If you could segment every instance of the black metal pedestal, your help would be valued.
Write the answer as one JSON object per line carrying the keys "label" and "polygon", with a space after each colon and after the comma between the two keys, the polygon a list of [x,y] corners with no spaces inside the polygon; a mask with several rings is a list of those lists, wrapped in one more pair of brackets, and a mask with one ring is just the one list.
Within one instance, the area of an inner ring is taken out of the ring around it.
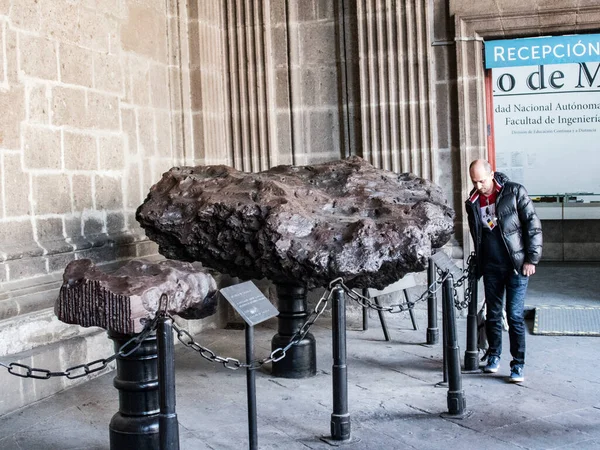
{"label": "black metal pedestal", "polygon": [[349,440],[351,433],[351,426],[350,415],[348,411],[348,390],[346,350],[346,309],[344,292],[340,287],[336,287],[334,291],[332,310],[332,339],[333,361],[332,371],[333,389],[333,411],[330,426],[332,439],[338,441]]}
{"label": "black metal pedestal", "polygon": [[346,301],[344,291],[341,287],[337,286],[333,292],[332,311],[332,354],[333,358],[332,373],[333,411],[331,415],[330,426],[331,436],[322,436],[321,439],[332,446],[338,446],[352,444],[360,442],[360,439],[351,436],[351,420],[348,407],[348,376],[346,342]]}
{"label": "black metal pedestal", "polygon": [[[112,418],[109,426],[110,444],[110,450],[129,450],[133,449],[156,450],[160,449],[159,430],[159,397],[157,341],[155,335],[151,335],[143,340],[139,348],[127,357],[118,356],[116,360],[117,373],[112,384],[119,390],[119,410]],[[113,340],[116,351],[132,337],[109,332],[109,338]]]}
{"label": "black metal pedestal", "polygon": [[459,349],[457,338],[455,314],[453,300],[453,292],[454,294],[453,281],[450,277],[443,282],[443,301],[445,329],[446,360],[448,377],[448,392],[447,396],[448,412],[442,414],[443,417],[462,418],[468,417],[471,413],[466,411],[466,401],[462,385]]}
{"label": "black metal pedestal", "polygon": [[[306,288],[298,285],[282,284],[277,284],[278,304],[278,333],[272,339],[272,350],[285,347],[305,322],[309,314],[307,310],[307,295]],[[272,364],[272,375],[285,378],[304,378],[316,375],[316,342],[314,337],[311,333],[307,333],[304,339],[289,349],[285,358]]]}

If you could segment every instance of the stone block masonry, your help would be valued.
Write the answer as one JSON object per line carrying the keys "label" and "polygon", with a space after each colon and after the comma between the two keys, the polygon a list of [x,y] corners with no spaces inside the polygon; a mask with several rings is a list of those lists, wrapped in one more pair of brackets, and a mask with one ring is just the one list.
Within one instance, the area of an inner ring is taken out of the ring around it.
{"label": "stone block masonry", "polygon": [[[10,282],[49,274],[51,256],[67,251],[75,259],[80,251],[125,240],[129,250],[120,254],[137,257],[136,242],[144,239],[143,233],[128,220],[155,178],[152,174],[137,170],[132,181],[128,176],[134,168],[152,166],[158,174],[177,163],[173,159],[172,107],[167,52],[179,46],[168,42],[173,36],[166,35],[171,5],[124,0],[74,3],[66,0],[8,0],[0,3],[0,109],[4,112],[0,125],[0,279]],[[51,219],[60,224],[50,233],[40,233],[39,223]],[[39,258],[32,266],[39,270],[22,271],[22,257]],[[122,228],[109,227],[108,216],[119,216]]]}
{"label": "stone block masonry", "polygon": [[[181,71],[178,30],[167,26],[174,21],[184,26],[188,19],[186,2],[170,1],[107,0],[74,2],[70,0],[0,0],[0,249],[0,357],[2,361],[33,363],[56,370],[110,355],[112,345],[100,332],[58,322],[51,308],[60,286],[60,274],[71,260],[88,258],[112,271],[125,260],[156,254],[156,246],[147,240],[134,218],[134,212],[153,183],[168,169],[183,162],[184,129],[172,126],[182,115],[181,85],[168,77],[172,71]],[[42,384],[8,378],[17,388],[0,402],[0,415],[68,387],[72,382]]]}

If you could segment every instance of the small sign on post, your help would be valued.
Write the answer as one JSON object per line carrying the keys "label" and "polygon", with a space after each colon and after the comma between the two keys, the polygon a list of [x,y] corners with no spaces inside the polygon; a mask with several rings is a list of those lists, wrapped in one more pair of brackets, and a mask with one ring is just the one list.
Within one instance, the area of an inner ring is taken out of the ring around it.
{"label": "small sign on post", "polygon": [[462,276],[463,272],[448,256],[447,254],[441,251],[439,251],[434,254],[431,257],[436,266],[440,268],[444,272],[449,272],[455,280],[459,279]]}
{"label": "small sign on post", "polygon": [[[277,309],[273,305],[251,281],[241,283],[224,288],[220,291],[223,296],[233,307],[240,315],[246,323],[245,331],[246,345],[246,363],[250,365],[254,359],[254,326],[279,314]],[[258,448],[257,427],[256,392],[254,367],[247,367],[247,374],[248,423],[249,427],[249,450],[255,450]]]}
{"label": "small sign on post", "polygon": [[219,291],[240,315],[247,325],[254,326],[279,314],[277,309],[273,305],[251,281],[241,283],[224,288]]}

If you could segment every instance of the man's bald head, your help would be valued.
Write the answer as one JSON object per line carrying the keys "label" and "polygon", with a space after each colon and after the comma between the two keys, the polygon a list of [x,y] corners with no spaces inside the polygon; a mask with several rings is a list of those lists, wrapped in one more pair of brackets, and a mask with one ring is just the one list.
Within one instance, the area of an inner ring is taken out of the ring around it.
{"label": "man's bald head", "polygon": [[487,160],[481,159],[477,159],[470,164],[469,169],[471,179],[474,186],[480,194],[488,196],[494,191],[494,173],[491,166]]}
{"label": "man's bald head", "polygon": [[473,161],[472,161],[469,167],[470,171],[475,168],[480,170],[484,170],[487,174],[492,172],[492,168],[490,164],[487,160],[483,159],[478,159]]}

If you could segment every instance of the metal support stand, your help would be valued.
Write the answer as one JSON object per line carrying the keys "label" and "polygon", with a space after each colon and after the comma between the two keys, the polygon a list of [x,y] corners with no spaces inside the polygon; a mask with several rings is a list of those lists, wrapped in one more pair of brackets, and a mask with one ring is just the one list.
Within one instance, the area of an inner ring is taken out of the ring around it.
{"label": "metal support stand", "polygon": [[337,286],[333,294],[332,315],[332,334],[333,356],[332,376],[333,386],[333,412],[331,416],[331,437],[336,440],[346,440],[350,439],[351,429],[350,416],[348,412],[348,400],[346,352],[346,322],[345,297],[343,289]]}
{"label": "metal support stand", "polygon": [[333,398],[333,411],[330,424],[331,436],[321,438],[332,445],[338,445],[344,442],[350,442],[351,438],[351,426],[350,415],[348,411],[348,391],[347,368],[346,337],[346,312],[345,295],[343,289],[339,286],[334,289],[332,300],[332,345],[333,355],[332,376]]}
{"label": "metal support stand", "polygon": [[[411,307],[408,309],[413,328],[415,331],[419,329],[416,320],[414,313],[414,307]],[[408,303],[410,299],[408,293],[406,289],[405,290],[404,288],[403,293],[406,303]]]}
{"label": "metal support stand", "polygon": [[[249,367],[247,370],[247,392],[248,414],[249,442],[249,450],[258,450],[257,425],[256,387],[255,380],[255,373],[254,369]],[[251,364],[254,359],[254,327],[246,323],[245,329],[246,347],[246,363]]]}
{"label": "metal support stand", "polygon": [[[364,306],[362,306],[362,327],[363,331],[367,331],[368,329],[368,307]],[[363,288],[362,290],[362,294],[363,296],[368,298],[369,296],[368,288]]]}
{"label": "metal support stand", "polygon": [[[385,341],[390,341],[390,336],[388,327],[387,322],[385,316],[385,311],[381,309],[382,306],[378,295],[371,297],[370,290],[368,289],[363,289],[363,296],[367,298],[371,298],[374,304],[378,307],[377,311],[380,322],[384,336]],[[411,306],[408,310],[412,323],[414,330],[418,330],[418,324],[417,324],[413,309]],[[410,299],[408,293],[406,289],[402,289],[403,295],[406,303],[408,304]],[[367,316],[366,309],[363,305],[363,329],[367,329],[365,327],[366,318]],[[390,291],[385,293],[395,292],[394,291]]]}
{"label": "metal support stand", "polygon": [[[119,411],[112,417],[109,427],[110,450],[128,450],[132,449],[159,450],[160,446],[159,437],[159,387],[157,371],[157,344],[155,335],[151,335],[142,341],[140,347],[127,357],[117,356],[116,361],[117,369],[113,384],[119,391]],[[109,338],[114,341],[114,347],[117,352],[132,336],[108,332]]]}
{"label": "metal support stand", "polygon": [[447,398],[448,408],[448,412],[441,415],[445,417],[463,418],[470,414],[466,412],[466,401],[462,387],[460,364],[459,348],[457,338],[454,307],[453,302],[453,278],[447,277],[443,284],[444,318],[446,331],[445,333],[447,349],[448,385],[448,393]]}
{"label": "metal support stand", "polygon": [[467,324],[467,346],[464,357],[464,371],[470,373],[480,373],[479,364],[478,337],[477,310],[478,304],[478,283],[476,277],[470,277],[468,281],[470,288],[470,294],[471,296],[468,307]]}
{"label": "metal support stand", "polygon": [[[309,315],[307,308],[306,288],[304,286],[285,284],[276,284],[278,299],[278,333],[272,339],[272,350],[285,347],[300,329]],[[316,341],[313,335],[309,331],[304,339],[289,349],[285,358],[272,364],[272,375],[285,378],[304,378],[316,375]]]}
{"label": "metal support stand", "polygon": [[[390,337],[388,328],[384,313],[385,312],[379,309],[377,310],[382,329],[384,336],[385,341],[390,341]],[[381,304],[378,298],[379,297],[374,297],[373,300],[375,304],[379,307],[381,307]]]}
{"label": "metal support stand", "polygon": [[173,320],[168,317],[164,317],[158,320],[157,329],[158,357],[159,401],[160,406],[159,423],[159,437],[161,450],[179,450],[179,444],[178,421],[176,411],[175,378],[174,342],[173,333]]}
{"label": "metal support stand", "polygon": [[428,307],[428,318],[427,341],[427,345],[434,345],[439,343],[439,335],[437,311],[437,297],[435,293],[436,275],[436,269],[435,264],[431,258],[429,258],[428,277],[427,285],[430,290],[427,303]]}
{"label": "metal support stand", "polygon": [[[383,310],[378,310],[378,315],[384,336],[386,341],[390,341],[390,337],[389,332]],[[363,331],[366,331],[368,328],[368,307],[362,306],[363,318]],[[362,289],[362,295],[366,298],[371,298],[368,287],[367,288]],[[377,297],[373,297],[373,301],[378,307],[382,306]]]}
{"label": "metal support stand", "polygon": [[[442,291],[442,350],[443,380],[435,385],[435,387],[448,387],[448,358],[447,335],[447,314],[448,316],[446,298],[447,294],[444,288]],[[444,276],[445,278],[448,272],[444,272]]]}

